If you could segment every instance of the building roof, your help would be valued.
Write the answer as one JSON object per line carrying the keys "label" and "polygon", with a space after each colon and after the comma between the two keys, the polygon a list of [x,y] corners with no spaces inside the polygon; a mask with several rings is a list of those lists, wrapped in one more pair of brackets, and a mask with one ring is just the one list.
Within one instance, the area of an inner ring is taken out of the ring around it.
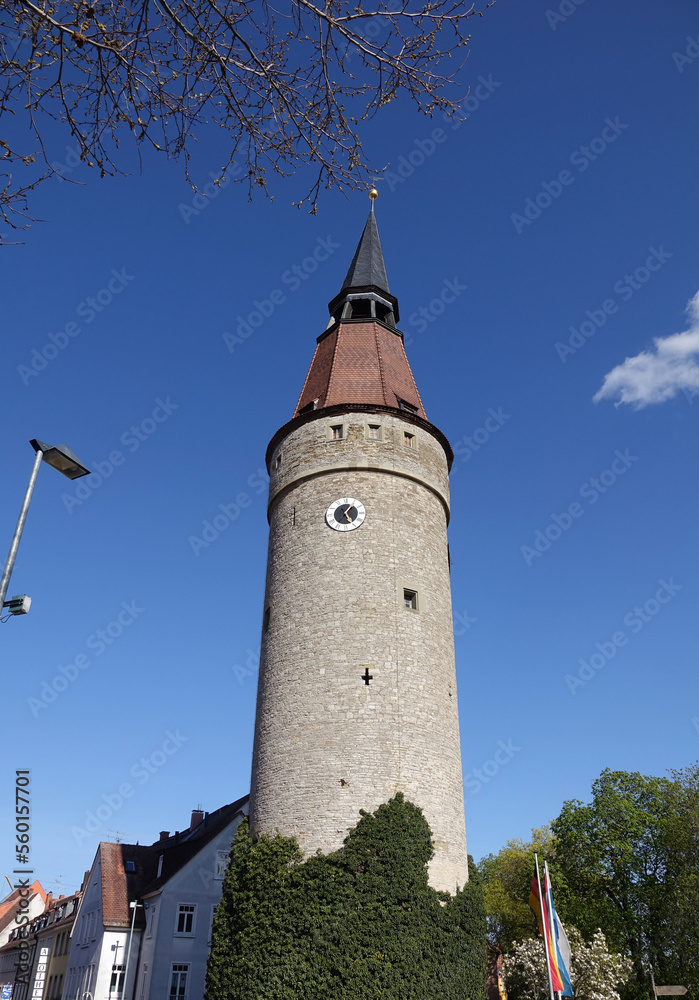
{"label": "building roof", "polygon": [[415,417],[426,419],[424,408],[405,352],[403,336],[394,324],[398,311],[397,301],[390,292],[373,204],[340,293],[330,302],[331,320],[325,333],[318,338],[316,350],[294,413],[295,417],[310,410],[321,410],[332,406],[353,405],[379,406],[406,412]]}
{"label": "building roof", "polygon": [[405,409],[405,403],[415,415],[426,419],[424,408],[404,349],[403,340],[400,335],[373,319],[341,321],[318,343],[294,416],[311,406],[316,410],[343,404],[362,404],[388,407],[398,410]]}
{"label": "building roof", "polygon": [[373,286],[386,292],[390,292],[378,229],[372,201],[372,207],[353,258],[342,286],[342,291],[352,288]]}
{"label": "building roof", "polygon": [[[14,888],[0,903],[0,932],[6,929],[9,924],[13,921],[19,910],[19,906],[21,898],[18,888]],[[32,883],[29,887],[30,893],[29,899],[33,899],[38,894],[45,903],[47,898],[47,894],[38,880]]]}
{"label": "building roof", "polygon": [[[168,881],[193,857],[228,825],[241,811],[250,796],[246,796],[211,813],[206,813],[201,821],[186,830],[148,845],[102,842],[99,846],[101,865],[103,922],[106,927],[129,927],[132,915],[128,904],[158,889]],[[143,911],[137,911],[136,926],[143,926]],[[127,870],[129,862],[133,862],[133,871]],[[160,867],[161,855],[164,861]]]}

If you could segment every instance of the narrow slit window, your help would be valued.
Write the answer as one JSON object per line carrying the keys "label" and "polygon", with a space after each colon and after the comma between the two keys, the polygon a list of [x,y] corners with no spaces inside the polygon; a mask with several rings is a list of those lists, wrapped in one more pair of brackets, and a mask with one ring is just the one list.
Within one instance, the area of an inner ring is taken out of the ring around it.
{"label": "narrow slit window", "polygon": [[404,444],[406,447],[413,448],[414,446],[414,435],[408,432],[404,432]]}
{"label": "narrow slit window", "polygon": [[271,607],[267,607],[264,612],[263,619],[263,631],[266,632],[269,630],[271,617]]}
{"label": "narrow slit window", "polygon": [[406,609],[418,611],[417,591],[404,588],[403,593],[403,602]]}

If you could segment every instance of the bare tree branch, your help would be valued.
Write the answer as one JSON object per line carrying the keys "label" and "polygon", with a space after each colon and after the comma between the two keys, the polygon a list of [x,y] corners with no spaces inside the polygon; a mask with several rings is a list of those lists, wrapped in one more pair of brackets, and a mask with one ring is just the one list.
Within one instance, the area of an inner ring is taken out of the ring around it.
{"label": "bare tree branch", "polygon": [[121,141],[128,135],[139,154],[144,143],[182,161],[188,181],[191,143],[206,125],[223,129],[230,151],[220,177],[241,161],[249,196],[258,185],[268,193],[268,173],[287,176],[310,164],[315,178],[300,201],[314,209],[322,188],[353,189],[364,185],[370,172],[358,133],[359,124],[401,94],[407,95],[422,113],[460,117],[457,73],[442,74],[441,64],[468,44],[467,22],[495,1],[485,0],[481,11],[463,0],[387,0],[364,8],[360,0],[323,0],[129,0],[8,0],[0,9],[0,113],[13,117],[13,135],[25,120],[32,148],[24,149],[20,140],[0,140],[0,217],[13,229],[28,224],[28,195],[62,166],[51,160],[46,139],[49,119],[66,128],[77,145],[77,157],[104,174],[124,173]]}

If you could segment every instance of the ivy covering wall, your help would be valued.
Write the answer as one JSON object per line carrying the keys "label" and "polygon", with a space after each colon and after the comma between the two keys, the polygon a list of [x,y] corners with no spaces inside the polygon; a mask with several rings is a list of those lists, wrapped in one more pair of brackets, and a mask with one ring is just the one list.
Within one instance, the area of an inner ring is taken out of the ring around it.
{"label": "ivy covering wall", "polygon": [[433,1000],[483,1000],[486,996],[486,947],[484,906],[479,876],[469,858],[470,882],[453,897],[429,888],[427,865],[433,853],[430,829],[420,809],[398,795],[371,814],[364,813],[342,849],[330,855],[317,855],[304,860],[296,840],[278,835],[253,842],[245,820],[238,827],[214,921],[212,947],[207,970],[206,1000]]}

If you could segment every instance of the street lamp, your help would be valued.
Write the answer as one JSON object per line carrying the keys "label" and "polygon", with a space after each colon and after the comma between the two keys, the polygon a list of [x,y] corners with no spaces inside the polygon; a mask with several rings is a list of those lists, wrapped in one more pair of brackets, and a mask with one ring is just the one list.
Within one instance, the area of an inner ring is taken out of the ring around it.
{"label": "street lamp", "polygon": [[12,614],[23,614],[28,612],[31,599],[23,595],[6,602],[5,598],[16,557],[40,465],[42,460],[72,480],[89,474],[90,470],[86,468],[66,445],[52,446],[33,438],[30,442],[36,453],[31,475],[0,582],[0,610],[7,606]]}
{"label": "street lamp", "polygon": [[[136,914],[138,908],[144,908],[144,905],[132,900],[129,904],[129,908],[133,910],[128,945],[124,977],[123,996],[125,996],[128,989],[128,979],[130,959]],[[134,988],[132,991],[132,996],[134,995],[136,987],[136,981],[134,981]]]}

